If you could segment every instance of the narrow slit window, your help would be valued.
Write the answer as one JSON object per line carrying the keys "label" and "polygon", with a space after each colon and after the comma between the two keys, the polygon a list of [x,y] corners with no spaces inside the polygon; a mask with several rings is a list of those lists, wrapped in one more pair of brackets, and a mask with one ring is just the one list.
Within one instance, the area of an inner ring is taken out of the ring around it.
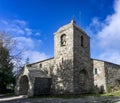
{"label": "narrow slit window", "polygon": [[83,48],[84,44],[84,39],[82,35],[81,37],[81,45]]}
{"label": "narrow slit window", "polygon": [[98,74],[97,68],[95,68],[95,75]]}

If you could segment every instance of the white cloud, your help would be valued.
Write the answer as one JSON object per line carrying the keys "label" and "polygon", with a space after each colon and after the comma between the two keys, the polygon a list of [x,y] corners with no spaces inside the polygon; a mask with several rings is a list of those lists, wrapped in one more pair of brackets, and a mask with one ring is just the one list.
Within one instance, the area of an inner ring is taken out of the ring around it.
{"label": "white cloud", "polygon": [[25,58],[29,58],[30,62],[29,60],[30,63],[37,62],[41,60],[47,59],[49,57],[44,53],[43,53],[36,51],[29,50],[29,51],[24,52],[24,56]]}
{"label": "white cloud", "polygon": [[90,29],[93,25],[93,29],[94,27],[97,34],[96,36],[95,33],[96,32],[93,32],[89,31],[89,32],[94,34],[92,41],[92,49],[95,50],[97,51],[95,52],[101,52],[98,54],[98,58],[104,60],[116,63],[119,63],[120,65],[120,45],[119,47],[120,43],[120,0],[115,0],[114,7],[114,13],[112,15],[108,15],[102,24],[102,22],[101,22],[97,19],[93,19],[93,21],[90,25]]}
{"label": "white cloud", "polygon": [[34,44],[34,40],[33,42],[32,38],[20,37],[15,37],[14,39],[18,42],[17,46],[21,49],[27,49],[25,50],[29,49],[33,49],[35,45]]}
{"label": "white cloud", "polygon": [[4,31],[10,33],[11,35],[12,33],[14,38],[17,42],[17,49],[16,51],[13,51],[13,53],[18,51],[17,50],[19,50],[23,51],[22,56],[22,63],[24,64],[26,60],[26,58],[29,58],[30,59],[30,63],[42,60],[48,58],[48,57],[49,56],[44,53],[40,51],[41,50],[37,48],[41,46],[41,42],[42,42],[41,40],[37,38],[35,40],[35,36],[39,36],[40,35],[39,31],[33,29],[29,27],[28,23],[26,21],[17,19],[13,20],[2,20],[4,19],[0,20],[0,31]]}
{"label": "white cloud", "polygon": [[38,45],[36,44],[39,44],[40,46],[41,40],[35,40],[31,38],[23,37],[15,37],[14,39],[18,42],[17,47],[18,48],[21,50],[23,50],[22,56],[23,60],[22,62],[24,63],[28,57],[30,59],[30,63],[36,62],[42,60],[43,60],[49,57],[49,56],[44,53],[37,50],[36,49]]}
{"label": "white cloud", "polygon": [[27,35],[31,35],[32,33],[32,29],[28,28],[25,28],[25,33],[26,31]]}
{"label": "white cloud", "polygon": [[[103,59],[103,60],[106,60],[114,63],[120,64],[120,52],[114,51],[112,52],[110,51],[108,52],[106,51],[101,54],[101,55],[100,54],[98,58]],[[109,53],[110,52],[110,53]]]}
{"label": "white cloud", "polygon": [[37,33],[38,34],[39,34],[38,30],[36,33],[34,29],[32,29],[29,27],[27,22],[23,20],[17,20],[19,19],[11,20],[5,20],[7,19],[3,20],[4,19],[0,20],[0,30],[9,32],[9,33],[20,36],[21,35],[25,35],[29,36],[33,34],[33,35]]}
{"label": "white cloud", "polygon": [[40,43],[42,42],[39,40],[38,41],[31,39],[33,38],[19,37],[14,38],[17,40],[19,44],[17,45],[19,49],[23,50],[22,57],[23,55],[23,62],[22,60],[23,64],[26,60],[26,58],[29,58],[30,61],[29,62],[31,63],[46,59],[47,58],[49,58],[47,57],[49,56],[44,53],[37,50],[36,51],[37,45],[35,44]]}
{"label": "white cloud", "polygon": [[36,36],[40,36],[40,33],[38,32],[35,33]]}
{"label": "white cloud", "polygon": [[0,20],[1,23],[5,25],[8,25],[8,22],[4,20]]}
{"label": "white cloud", "polygon": [[23,27],[24,25],[24,28],[27,24],[25,21],[16,19],[17,20],[13,20],[13,23],[16,24],[17,24]]}

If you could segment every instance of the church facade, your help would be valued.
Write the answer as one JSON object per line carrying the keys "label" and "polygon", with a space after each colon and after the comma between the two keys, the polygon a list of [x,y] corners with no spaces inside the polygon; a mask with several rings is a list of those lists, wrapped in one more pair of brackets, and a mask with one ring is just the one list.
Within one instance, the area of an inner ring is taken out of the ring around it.
{"label": "church facade", "polygon": [[74,20],[73,20],[68,24],[61,27],[60,27],[54,35],[54,57],[52,58],[31,64],[26,65],[20,75],[17,77],[15,89],[15,93],[16,95],[20,95],[22,94],[31,96],[35,95],[48,94],[78,94],[94,92],[108,92],[108,88],[110,90],[119,89],[120,81],[120,65],[118,65],[111,63],[95,59],[90,58],[90,37],[86,34],[87,33],[77,26]]}

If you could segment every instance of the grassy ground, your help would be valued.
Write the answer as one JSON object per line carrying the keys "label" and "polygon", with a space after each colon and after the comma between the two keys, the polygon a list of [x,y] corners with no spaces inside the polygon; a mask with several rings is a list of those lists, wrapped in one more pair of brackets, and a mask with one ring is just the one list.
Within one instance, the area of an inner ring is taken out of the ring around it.
{"label": "grassy ground", "polygon": [[120,91],[115,91],[117,92],[113,92],[100,95],[102,96],[109,96],[116,97],[120,97]]}

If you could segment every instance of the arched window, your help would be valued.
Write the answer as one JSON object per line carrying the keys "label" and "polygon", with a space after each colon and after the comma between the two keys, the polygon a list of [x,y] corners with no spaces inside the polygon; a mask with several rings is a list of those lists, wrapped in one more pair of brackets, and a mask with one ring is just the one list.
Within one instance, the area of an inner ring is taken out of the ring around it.
{"label": "arched window", "polygon": [[61,35],[61,46],[65,46],[66,44],[66,34],[62,34],[64,35]]}
{"label": "arched window", "polygon": [[83,48],[84,44],[84,39],[82,35],[81,37],[81,45]]}

